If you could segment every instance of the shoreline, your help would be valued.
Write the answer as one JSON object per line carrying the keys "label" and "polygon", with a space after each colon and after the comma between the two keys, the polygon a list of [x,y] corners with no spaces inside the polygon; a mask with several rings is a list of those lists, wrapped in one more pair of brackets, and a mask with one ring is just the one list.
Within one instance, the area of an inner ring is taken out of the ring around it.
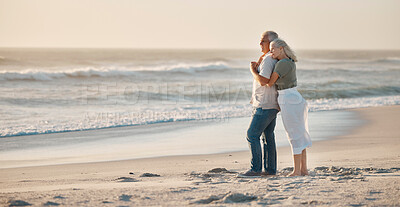
{"label": "shoreline", "polygon": [[22,201],[35,205],[42,205],[56,203],[62,206],[177,206],[198,205],[202,206],[241,205],[265,205],[288,206],[306,205],[331,206],[399,206],[400,202],[397,198],[400,196],[400,151],[400,130],[396,125],[400,112],[400,106],[392,106],[352,109],[365,121],[362,126],[356,127],[347,134],[323,141],[313,142],[313,146],[308,151],[308,167],[311,175],[289,178],[285,176],[292,165],[292,157],[290,147],[278,147],[278,176],[263,178],[239,178],[236,173],[248,170],[250,157],[249,151],[215,154],[176,156],[92,163],[70,164],[0,169],[0,204],[5,206],[17,201]]}
{"label": "shoreline", "polygon": [[[226,153],[247,152],[248,148],[245,135],[251,117],[241,117],[224,120],[182,122],[178,123],[162,123],[144,126],[134,126],[86,131],[46,134],[2,139],[2,146],[0,150],[0,169],[19,167],[27,167],[66,164],[72,164],[113,161],[120,161],[136,159],[155,158],[171,156],[205,155]],[[333,138],[336,136],[345,134],[350,128],[363,124],[354,112],[347,110],[335,110],[329,111],[309,112],[309,129],[314,142]],[[279,113],[275,133],[277,147],[290,146]],[[344,126],[342,122],[346,123],[349,126]],[[340,131],[335,129],[341,127]]]}

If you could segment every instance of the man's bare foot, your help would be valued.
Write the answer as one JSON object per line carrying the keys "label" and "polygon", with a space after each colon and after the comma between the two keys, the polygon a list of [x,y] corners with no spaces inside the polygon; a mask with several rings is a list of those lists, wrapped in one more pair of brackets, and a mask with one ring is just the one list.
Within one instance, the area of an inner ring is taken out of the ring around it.
{"label": "man's bare foot", "polygon": [[301,176],[301,174],[302,173],[293,171],[292,173],[288,175],[288,177]]}
{"label": "man's bare foot", "polygon": [[301,174],[302,176],[306,176],[309,175],[308,171],[306,169],[305,171],[303,170],[302,169]]}

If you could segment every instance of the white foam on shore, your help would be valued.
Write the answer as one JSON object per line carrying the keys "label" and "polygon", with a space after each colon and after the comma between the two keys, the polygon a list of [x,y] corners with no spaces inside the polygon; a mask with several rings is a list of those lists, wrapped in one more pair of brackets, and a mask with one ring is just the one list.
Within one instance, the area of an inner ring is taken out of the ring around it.
{"label": "white foam on shore", "polygon": [[[239,104],[235,105],[218,103],[198,107],[192,106],[188,108],[186,105],[169,108],[165,107],[151,108],[140,108],[135,111],[129,110],[131,111],[121,111],[102,113],[102,111],[89,113],[82,118],[82,114],[79,109],[75,108],[67,114],[69,114],[68,119],[60,119],[55,113],[53,119],[44,122],[39,119],[36,121],[28,120],[23,124],[6,126],[0,127],[0,137],[8,137],[66,132],[78,131],[95,130],[99,129],[141,125],[147,125],[172,122],[170,123],[193,121],[203,121],[224,120],[237,117],[250,117],[252,106],[248,104]],[[311,112],[370,107],[393,105],[400,105],[400,96],[384,96],[382,97],[369,97],[341,99],[324,99],[308,100],[309,107]]]}

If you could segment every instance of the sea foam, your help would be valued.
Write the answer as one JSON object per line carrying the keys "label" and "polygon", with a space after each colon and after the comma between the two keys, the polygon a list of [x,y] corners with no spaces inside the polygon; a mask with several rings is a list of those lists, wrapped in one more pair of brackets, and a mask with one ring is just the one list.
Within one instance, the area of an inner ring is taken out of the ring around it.
{"label": "sea foam", "polygon": [[[248,104],[238,104],[234,105],[228,104],[211,104],[206,106],[190,107],[185,106],[168,108],[164,107],[142,109],[138,111],[131,110],[105,113],[100,111],[85,114],[84,118],[75,112],[76,116],[71,116],[67,119],[54,119],[48,122],[40,122],[33,124],[19,125],[0,128],[0,137],[6,137],[41,134],[80,131],[118,127],[144,125],[149,125],[159,123],[190,121],[206,121],[210,122],[227,121],[232,118],[243,117],[247,117],[251,115],[252,106]],[[309,108],[310,112],[360,108],[393,105],[400,105],[400,96],[386,96],[384,97],[371,97],[340,99],[324,99],[308,100]],[[71,110],[69,114],[75,114]]]}

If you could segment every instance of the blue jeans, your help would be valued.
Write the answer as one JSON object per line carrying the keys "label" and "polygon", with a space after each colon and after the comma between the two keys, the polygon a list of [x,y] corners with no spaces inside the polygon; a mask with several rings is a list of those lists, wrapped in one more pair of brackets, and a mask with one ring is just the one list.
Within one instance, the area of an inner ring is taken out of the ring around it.
{"label": "blue jeans", "polygon": [[[251,153],[251,170],[255,172],[262,172],[262,161],[264,157],[264,170],[269,173],[274,174],[276,173],[277,163],[276,148],[274,131],[276,123],[276,118],[278,111],[277,109],[270,109],[254,108],[253,110],[252,119],[249,128],[247,132],[247,139]],[[262,136],[264,152],[262,155],[260,140],[261,135]]]}

